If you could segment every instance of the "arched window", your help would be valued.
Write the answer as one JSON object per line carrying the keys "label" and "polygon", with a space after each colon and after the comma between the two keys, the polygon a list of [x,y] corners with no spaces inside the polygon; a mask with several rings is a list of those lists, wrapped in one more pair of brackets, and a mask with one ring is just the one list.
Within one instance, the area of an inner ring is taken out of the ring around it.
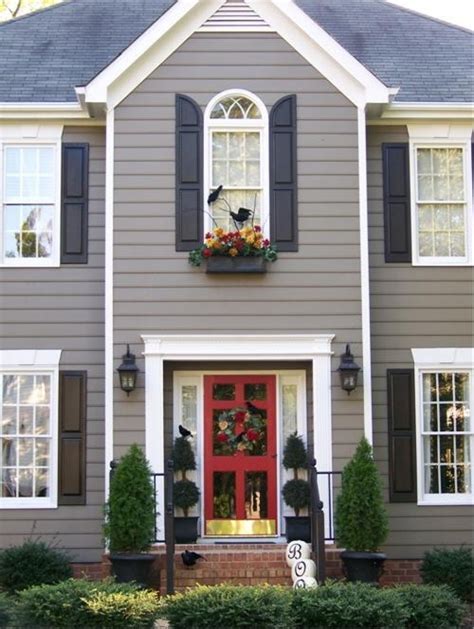
{"label": "arched window", "polygon": [[242,207],[251,210],[254,224],[260,225],[265,233],[269,233],[268,216],[268,113],[263,103],[254,95],[243,90],[238,91],[230,90],[217,95],[207,106],[205,114],[205,131],[204,182],[205,204],[209,194],[222,184],[223,188],[218,200],[208,207],[206,203],[205,227],[206,231],[217,224],[227,230],[234,230],[235,226],[229,211],[237,212]]}

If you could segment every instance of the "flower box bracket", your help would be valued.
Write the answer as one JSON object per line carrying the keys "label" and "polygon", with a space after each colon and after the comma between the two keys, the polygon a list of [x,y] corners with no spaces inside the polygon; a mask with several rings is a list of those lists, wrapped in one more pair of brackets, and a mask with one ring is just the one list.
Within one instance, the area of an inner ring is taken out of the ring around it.
{"label": "flower box bracket", "polygon": [[211,256],[206,261],[206,273],[210,274],[225,273],[258,274],[266,273],[266,261],[264,257],[260,256],[238,256],[234,257],[222,256]]}

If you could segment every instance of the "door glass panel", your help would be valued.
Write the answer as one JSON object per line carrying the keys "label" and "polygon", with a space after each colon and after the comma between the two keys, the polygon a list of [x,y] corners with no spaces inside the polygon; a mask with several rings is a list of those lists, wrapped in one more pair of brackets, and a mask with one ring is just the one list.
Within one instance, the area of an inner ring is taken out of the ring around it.
{"label": "door glass panel", "polygon": [[267,454],[267,410],[259,410],[258,413],[249,412],[249,417],[244,424],[245,433],[243,439],[243,441],[246,447],[245,452],[252,456],[263,456]]}
{"label": "door glass panel", "polygon": [[213,481],[214,493],[213,497],[214,513],[214,518],[221,519],[236,519],[235,502],[235,498],[236,476],[235,472],[214,472],[213,477]]}
{"label": "door glass panel", "polygon": [[213,400],[235,400],[235,384],[213,384]]}
{"label": "door glass panel", "polygon": [[244,396],[246,400],[262,400],[262,401],[267,399],[267,385],[262,383],[263,384],[245,384],[244,391],[245,391]]}
{"label": "door glass panel", "polygon": [[247,519],[264,519],[268,517],[268,493],[267,472],[247,472],[245,475],[245,510]]}
{"label": "door glass panel", "polygon": [[213,454],[217,456],[228,456],[233,455],[235,451],[234,446],[235,445],[233,423],[226,418],[226,414],[230,409],[225,410],[215,409],[213,411]]}

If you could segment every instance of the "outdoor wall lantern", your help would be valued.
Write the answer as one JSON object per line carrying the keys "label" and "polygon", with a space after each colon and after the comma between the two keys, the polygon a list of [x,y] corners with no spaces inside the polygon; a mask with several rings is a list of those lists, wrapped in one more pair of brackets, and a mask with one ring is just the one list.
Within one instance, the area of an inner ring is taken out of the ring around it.
{"label": "outdoor wall lantern", "polygon": [[349,395],[351,391],[355,390],[357,386],[358,374],[361,369],[354,361],[353,356],[350,351],[350,345],[347,343],[345,353],[341,355],[341,361],[338,370],[340,376],[341,388],[346,391]]}
{"label": "outdoor wall lantern", "polygon": [[136,387],[136,382],[139,369],[136,365],[135,360],[135,355],[130,352],[129,344],[127,344],[127,352],[122,357],[123,362],[117,369],[119,376],[121,389],[127,393],[127,397]]}

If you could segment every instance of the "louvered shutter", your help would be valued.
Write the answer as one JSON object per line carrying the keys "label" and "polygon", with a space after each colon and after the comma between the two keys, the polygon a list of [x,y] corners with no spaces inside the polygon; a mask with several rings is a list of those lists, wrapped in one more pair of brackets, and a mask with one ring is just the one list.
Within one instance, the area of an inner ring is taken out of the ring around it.
{"label": "louvered shutter", "polygon": [[89,144],[64,143],[62,147],[62,197],[61,220],[61,264],[86,264],[88,260],[88,182],[89,160]]}
{"label": "louvered shutter", "polygon": [[411,247],[410,185],[409,164],[409,145],[405,143],[387,143],[382,146],[383,156],[383,191],[384,213],[385,261],[389,263],[411,262],[412,258]]}

